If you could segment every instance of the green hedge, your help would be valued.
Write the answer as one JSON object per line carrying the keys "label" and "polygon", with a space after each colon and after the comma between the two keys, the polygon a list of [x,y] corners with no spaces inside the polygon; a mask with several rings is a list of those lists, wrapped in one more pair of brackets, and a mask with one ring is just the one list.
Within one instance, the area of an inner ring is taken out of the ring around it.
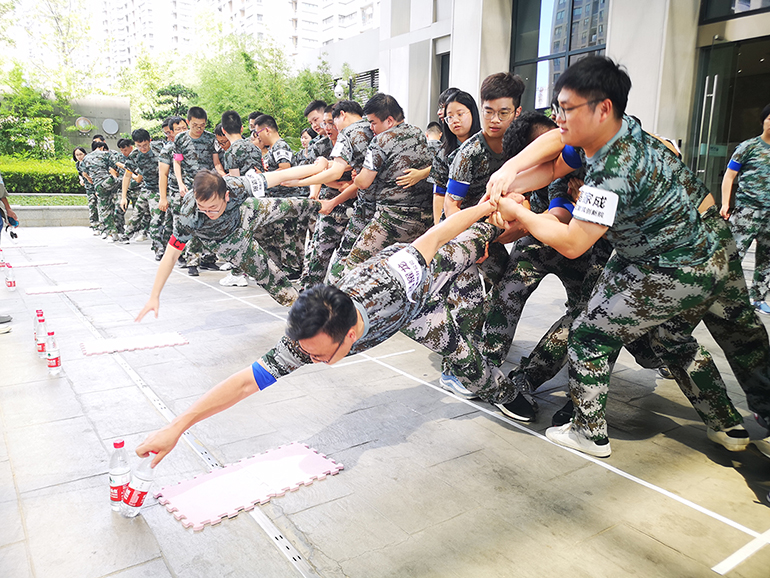
{"label": "green hedge", "polygon": [[81,193],[85,191],[79,183],[78,176],[73,160],[43,160],[25,159],[3,156],[0,160],[0,170],[8,192],[17,194],[32,193]]}
{"label": "green hedge", "polygon": [[59,196],[55,195],[37,196],[26,196],[13,194],[8,197],[10,205],[29,206],[70,206],[87,205],[87,198],[85,194],[81,196]]}

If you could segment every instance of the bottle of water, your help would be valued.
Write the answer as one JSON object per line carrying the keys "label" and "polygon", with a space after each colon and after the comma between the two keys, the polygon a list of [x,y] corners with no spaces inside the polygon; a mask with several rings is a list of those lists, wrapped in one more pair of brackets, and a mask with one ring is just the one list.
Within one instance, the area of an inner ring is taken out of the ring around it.
{"label": "bottle of water", "polygon": [[38,326],[39,322],[38,319],[43,316],[43,311],[39,309],[36,310],[36,314],[33,318],[33,340],[37,350],[37,336]]}
{"label": "bottle of water", "polygon": [[142,460],[138,466],[134,469],[130,482],[123,495],[123,502],[121,505],[121,514],[126,517],[135,517],[138,513],[152,485],[154,475],[154,471],[151,467],[152,461],[156,455],[156,452],[151,452],[148,456]]}
{"label": "bottle of water", "polygon": [[0,250],[0,269],[4,269],[5,265],[4,255],[1,247]]}
{"label": "bottle of water", "polygon": [[111,457],[109,464],[110,499],[112,511],[120,511],[122,501],[124,492],[128,485],[131,477],[131,471],[123,440],[117,440],[113,443],[115,450]]}
{"label": "bottle of water", "polygon": [[6,267],[5,278],[6,286],[9,291],[16,291],[16,284],[15,275],[12,267],[10,263],[7,263],[5,269]]}
{"label": "bottle of water", "polygon": [[40,358],[46,358],[46,345],[48,333],[44,316],[42,310],[37,310],[36,329],[35,335],[37,352]]}
{"label": "bottle of water", "polygon": [[46,344],[46,349],[45,354],[47,361],[49,375],[54,376],[61,374],[61,361],[59,349],[54,335],[54,331],[48,331],[48,338]]}

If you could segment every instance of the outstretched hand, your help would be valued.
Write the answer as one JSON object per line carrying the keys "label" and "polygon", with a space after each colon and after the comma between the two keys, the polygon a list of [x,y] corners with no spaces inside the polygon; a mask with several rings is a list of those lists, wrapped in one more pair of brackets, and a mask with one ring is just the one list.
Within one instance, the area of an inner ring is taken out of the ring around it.
{"label": "outstretched hand", "polygon": [[137,455],[142,458],[146,458],[151,451],[157,453],[151,464],[152,468],[156,467],[174,448],[178,442],[181,436],[169,425],[149,435],[135,450]]}
{"label": "outstretched hand", "polygon": [[151,297],[140,312],[135,319],[135,322],[139,322],[143,319],[145,315],[151,311],[154,311],[156,320],[157,319],[159,310],[159,299]]}

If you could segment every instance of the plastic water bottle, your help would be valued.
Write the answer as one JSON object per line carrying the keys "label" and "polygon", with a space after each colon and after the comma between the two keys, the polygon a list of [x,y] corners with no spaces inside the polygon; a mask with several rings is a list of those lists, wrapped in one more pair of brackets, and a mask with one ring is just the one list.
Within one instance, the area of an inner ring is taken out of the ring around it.
{"label": "plastic water bottle", "polygon": [[4,254],[3,253],[2,248],[0,248],[0,269],[3,269],[5,266]]}
{"label": "plastic water bottle", "polygon": [[126,517],[134,517],[138,514],[153,483],[154,471],[151,467],[152,461],[156,455],[156,452],[151,452],[148,456],[142,460],[138,466],[134,469],[130,482],[123,495],[123,502],[121,505],[121,514]]}
{"label": "plastic water bottle", "polygon": [[5,272],[5,278],[6,286],[9,291],[16,291],[16,284],[15,275],[12,267],[10,263],[7,263],[5,267],[6,271]]}
{"label": "plastic water bottle", "polygon": [[109,464],[110,499],[112,511],[120,511],[122,501],[124,492],[130,482],[131,472],[127,453],[125,449],[123,440],[117,440],[113,443],[115,450],[111,457]]}
{"label": "plastic water bottle", "polygon": [[49,375],[54,376],[61,374],[61,359],[59,349],[54,335],[54,331],[48,331],[48,338],[47,338],[45,355],[47,360]]}
{"label": "plastic water bottle", "polygon": [[42,310],[37,310],[36,325],[35,337],[37,353],[40,358],[46,358],[46,345],[48,333],[44,316]]}

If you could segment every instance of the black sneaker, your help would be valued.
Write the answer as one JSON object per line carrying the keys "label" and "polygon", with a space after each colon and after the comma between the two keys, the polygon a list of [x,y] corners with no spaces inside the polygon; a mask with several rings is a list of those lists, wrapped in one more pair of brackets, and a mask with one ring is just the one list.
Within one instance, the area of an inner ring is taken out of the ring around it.
{"label": "black sneaker", "polygon": [[189,266],[188,269],[188,275],[191,276],[199,276],[199,272],[197,267],[195,266]]}
{"label": "black sneaker", "polygon": [[527,422],[531,422],[536,418],[537,412],[537,407],[536,403],[532,403],[521,393],[517,393],[514,399],[508,403],[502,404],[495,403],[502,413],[507,416],[518,421]]}
{"label": "black sneaker", "polygon": [[199,266],[201,269],[219,271],[219,267],[216,264],[216,262],[201,262]]}
{"label": "black sneaker", "polygon": [[574,407],[573,403],[570,398],[565,405],[553,415],[552,420],[552,427],[558,427],[563,426],[571,421],[573,415]]}

